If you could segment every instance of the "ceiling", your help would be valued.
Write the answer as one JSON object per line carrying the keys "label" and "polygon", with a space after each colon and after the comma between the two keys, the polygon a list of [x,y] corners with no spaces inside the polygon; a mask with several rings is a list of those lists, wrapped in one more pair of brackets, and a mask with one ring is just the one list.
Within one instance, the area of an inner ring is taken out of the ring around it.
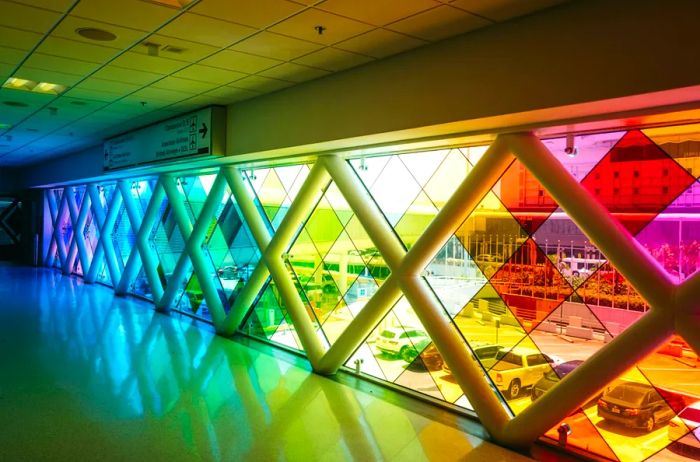
{"label": "ceiling", "polygon": [[[0,167],[28,165],[101,143],[103,139],[150,123],[213,104],[225,105],[265,94],[393,55],[404,51],[549,7],[567,0],[205,0],[0,0],[0,84],[11,77],[63,85],[67,88],[60,96],[7,88],[0,88]],[[82,28],[96,28],[116,35],[110,42],[86,39],[75,31]]]}

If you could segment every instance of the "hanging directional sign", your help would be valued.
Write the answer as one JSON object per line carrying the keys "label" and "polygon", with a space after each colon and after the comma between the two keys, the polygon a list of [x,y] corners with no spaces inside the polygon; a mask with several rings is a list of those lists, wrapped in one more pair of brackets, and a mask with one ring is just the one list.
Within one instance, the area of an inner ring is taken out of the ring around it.
{"label": "hanging directional sign", "polygon": [[104,144],[104,170],[110,170],[185,157],[211,155],[224,155],[225,147],[225,125],[226,109],[222,107],[210,107],[191,113],[170,119],[106,140]]}

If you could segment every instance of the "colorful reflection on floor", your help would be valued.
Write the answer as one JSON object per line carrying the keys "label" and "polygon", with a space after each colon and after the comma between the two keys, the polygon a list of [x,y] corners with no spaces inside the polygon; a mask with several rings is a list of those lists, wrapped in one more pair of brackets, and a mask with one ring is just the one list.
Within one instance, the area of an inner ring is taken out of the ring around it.
{"label": "colorful reflection on floor", "polygon": [[167,316],[154,313],[151,304],[131,298],[116,298],[108,287],[84,284],[81,279],[63,276],[52,269],[0,266],[0,344],[0,358],[5,372],[0,376],[0,414],[5,424],[0,432],[2,460],[317,460],[413,460],[524,461],[528,459],[465,433],[453,414],[443,414],[441,423],[354,389],[311,373],[307,368],[270,355],[275,351],[263,345],[264,352],[212,334],[208,326],[178,314]]}

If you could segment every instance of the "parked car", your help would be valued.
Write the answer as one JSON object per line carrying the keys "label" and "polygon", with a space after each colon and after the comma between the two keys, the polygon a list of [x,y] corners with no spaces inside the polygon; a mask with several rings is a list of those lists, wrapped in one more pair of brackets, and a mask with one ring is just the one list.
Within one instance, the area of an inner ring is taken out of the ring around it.
{"label": "parked car", "polygon": [[[668,431],[668,439],[675,442],[671,448],[675,451],[691,457],[696,460],[700,460],[700,400],[686,407],[675,417],[669,422]],[[688,434],[688,430],[694,430]]]}
{"label": "parked car", "polygon": [[[488,361],[492,363],[500,350],[504,348],[502,345],[486,343],[484,342],[471,342],[470,347],[474,359],[480,362]],[[443,362],[442,367],[443,371],[448,374],[451,374],[451,369],[447,364]]]}
{"label": "parked car", "polygon": [[554,366],[550,371],[546,372],[542,378],[533,385],[531,393],[531,400],[534,401],[550,389],[564,377],[584,362],[581,360],[574,360],[561,363]]}
{"label": "parked car", "polygon": [[502,391],[507,399],[513,399],[519,396],[522,389],[531,387],[541,379],[556,363],[554,359],[534,349],[516,347],[512,349],[501,348],[494,359],[481,361],[483,366],[488,370],[489,374],[497,388]]}
{"label": "parked car", "polygon": [[416,368],[423,368],[422,372],[433,372],[440,371],[444,366],[444,360],[433,343],[428,339],[426,339],[415,343],[415,355],[413,358],[409,357],[402,357],[402,359],[412,365],[416,357],[420,354],[422,362],[422,364],[415,364]]}
{"label": "parked car", "polygon": [[383,330],[376,339],[375,346],[382,352],[394,356],[399,356],[405,361],[410,363],[417,357],[418,351],[414,345],[421,342],[430,341],[427,333],[420,329],[412,328],[389,327]]}
{"label": "parked car", "polygon": [[637,428],[650,432],[658,425],[670,421],[675,415],[673,410],[654,387],[645,383],[629,382],[622,382],[605,391],[597,403],[598,416],[612,422],[623,424],[628,427]]}

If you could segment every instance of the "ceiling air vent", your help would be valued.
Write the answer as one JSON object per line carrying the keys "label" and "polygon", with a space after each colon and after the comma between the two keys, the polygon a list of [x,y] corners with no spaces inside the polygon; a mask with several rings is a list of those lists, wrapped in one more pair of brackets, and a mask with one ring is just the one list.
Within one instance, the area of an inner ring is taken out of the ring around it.
{"label": "ceiling air vent", "polygon": [[162,49],[163,51],[174,54],[180,54],[184,52],[186,50],[183,48],[170,45],[165,45]]}

